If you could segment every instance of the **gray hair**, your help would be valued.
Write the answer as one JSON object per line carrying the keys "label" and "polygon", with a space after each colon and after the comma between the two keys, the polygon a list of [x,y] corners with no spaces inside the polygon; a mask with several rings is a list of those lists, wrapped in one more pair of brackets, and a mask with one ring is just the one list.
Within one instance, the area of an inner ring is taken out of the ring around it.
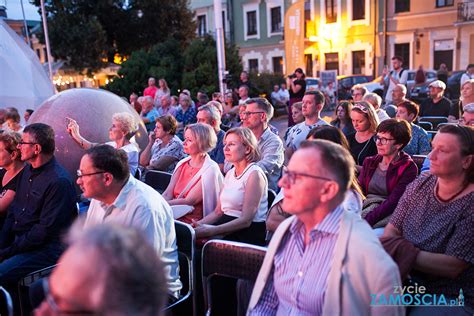
{"label": "gray hair", "polygon": [[253,104],[253,103],[257,104],[258,109],[259,109],[265,112],[266,114],[267,119],[267,123],[270,121],[273,116],[274,112],[273,106],[269,103],[267,99],[263,98],[251,98],[245,102],[246,105]]}
{"label": "gray hair", "polygon": [[216,134],[214,130],[210,125],[206,124],[198,123],[194,123],[196,124],[191,124],[186,126],[185,131],[190,130],[196,138],[199,150],[203,153],[206,153],[214,149],[217,143],[217,138]]}
{"label": "gray hair", "polygon": [[217,108],[213,105],[209,104],[214,101],[211,101],[206,104],[199,107],[198,110],[199,111],[205,111],[209,113],[211,117],[212,120],[214,120],[216,128],[217,127],[219,127],[221,123],[221,115]]}
{"label": "gray hair", "polygon": [[127,112],[119,112],[121,113],[116,113],[112,116],[112,120],[114,120],[118,122],[122,125],[123,131],[130,136],[134,136],[132,135],[137,131],[138,127],[138,125],[133,115]]}
{"label": "gray hair", "polygon": [[153,98],[150,96],[144,96],[143,99],[142,103],[143,101],[143,103],[148,102],[148,104],[153,104],[154,102]]}
{"label": "gray hair", "polygon": [[366,101],[373,105],[375,109],[381,108],[380,107],[382,103],[382,99],[378,94],[374,93],[368,93],[363,97],[363,101]]}
{"label": "gray hair", "polygon": [[368,89],[364,86],[360,84],[355,84],[351,89],[351,91],[357,90],[361,90],[364,97],[368,92]]}
{"label": "gray hair", "polygon": [[167,284],[163,264],[150,242],[146,240],[143,233],[133,228],[128,228],[115,224],[104,224],[96,225],[90,228],[80,229],[79,222],[73,226],[68,237],[68,241],[72,247],[76,247],[83,252],[90,251],[95,255],[91,258],[83,259],[96,261],[90,265],[90,269],[97,270],[98,277],[95,286],[99,288],[101,306],[97,312],[103,315],[162,315],[161,311],[166,302],[167,294]]}
{"label": "gray hair", "polygon": [[407,89],[405,85],[403,84],[396,84],[396,87],[402,88],[401,89],[404,95],[405,94],[406,96],[407,92]]}

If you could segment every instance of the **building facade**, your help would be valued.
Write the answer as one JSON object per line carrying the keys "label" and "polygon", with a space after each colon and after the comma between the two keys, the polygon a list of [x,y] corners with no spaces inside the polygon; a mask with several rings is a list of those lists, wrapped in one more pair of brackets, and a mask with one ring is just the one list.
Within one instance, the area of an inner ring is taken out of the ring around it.
{"label": "building facade", "polygon": [[[284,13],[285,4],[284,0],[272,0],[268,1],[258,0],[245,1],[245,0],[222,1],[223,12],[222,12],[226,42],[234,44],[238,47],[244,70],[261,73],[261,72],[284,73],[284,61],[285,55],[283,41]],[[191,3],[191,8],[194,12],[197,26],[196,33],[199,37],[208,34],[215,35],[214,8],[212,0],[193,0]]]}

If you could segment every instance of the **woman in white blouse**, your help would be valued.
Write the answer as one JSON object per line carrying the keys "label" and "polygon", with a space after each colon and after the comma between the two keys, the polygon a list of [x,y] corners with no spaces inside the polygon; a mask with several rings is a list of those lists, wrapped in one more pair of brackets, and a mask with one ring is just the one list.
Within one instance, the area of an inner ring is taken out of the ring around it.
{"label": "woman in white blouse", "polygon": [[261,245],[265,244],[265,222],[268,205],[267,197],[268,185],[266,177],[262,169],[254,163],[260,159],[260,155],[257,145],[257,140],[249,128],[231,128],[226,134],[224,140],[224,149],[225,159],[235,166],[225,176],[224,185],[217,205],[214,212],[205,217],[201,220],[193,222],[197,237],[200,238],[225,235],[224,239]]}

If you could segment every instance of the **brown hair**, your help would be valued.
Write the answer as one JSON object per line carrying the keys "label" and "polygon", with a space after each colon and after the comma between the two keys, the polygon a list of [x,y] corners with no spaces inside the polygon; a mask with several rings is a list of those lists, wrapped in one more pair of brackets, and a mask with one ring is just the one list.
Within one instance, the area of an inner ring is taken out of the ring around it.
{"label": "brown hair", "polygon": [[398,104],[397,103],[397,107],[403,107],[407,110],[408,114],[414,114],[414,118],[415,120],[419,113],[419,106],[415,103],[411,101],[407,100],[408,101],[404,101]]}
{"label": "brown hair", "polygon": [[391,119],[387,119],[380,123],[377,129],[377,133],[389,133],[395,140],[395,144],[400,144],[403,146],[399,149],[402,150],[410,141],[412,136],[410,124],[406,120]]}
{"label": "brown hair", "polygon": [[[363,115],[368,119],[370,126],[369,128],[370,132],[376,132],[377,128],[379,124],[379,119],[377,114],[374,108],[371,104],[366,101],[359,101],[354,104],[352,108],[351,112],[357,112]],[[359,107],[362,107],[366,110],[361,110]]]}
{"label": "brown hair", "polygon": [[18,153],[17,154],[15,160],[21,161],[21,155],[20,151],[17,147],[19,143],[20,141],[21,143],[21,136],[19,133],[13,132],[5,132],[0,134],[0,140],[4,145],[6,150],[11,154],[14,152]]}
{"label": "brown hair", "polygon": [[170,135],[174,135],[176,134],[177,126],[177,122],[174,116],[168,115],[163,115],[165,116],[158,117],[155,122],[159,122],[162,126],[164,131],[169,133]]}

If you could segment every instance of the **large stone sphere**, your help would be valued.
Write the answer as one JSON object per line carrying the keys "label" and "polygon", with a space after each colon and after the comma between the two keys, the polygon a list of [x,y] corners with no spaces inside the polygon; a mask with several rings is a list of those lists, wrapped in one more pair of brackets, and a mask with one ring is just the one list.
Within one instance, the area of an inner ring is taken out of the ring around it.
{"label": "large stone sphere", "polygon": [[74,89],[66,90],[55,95],[46,100],[33,114],[28,123],[44,123],[50,125],[54,129],[56,146],[55,156],[71,175],[72,179],[76,179],[76,170],[78,169],[81,158],[85,152],[70,136],[66,129],[67,125],[66,116],[76,120],[80,128],[80,132],[83,137],[88,140],[95,143],[104,143],[109,141],[109,129],[112,124],[112,115],[119,112],[126,112],[131,113],[139,124],[139,129],[134,138],[142,151],[145,148],[148,142],[147,132],[143,123],[139,116],[136,112],[128,103],[118,96],[105,90],[84,88]]}

